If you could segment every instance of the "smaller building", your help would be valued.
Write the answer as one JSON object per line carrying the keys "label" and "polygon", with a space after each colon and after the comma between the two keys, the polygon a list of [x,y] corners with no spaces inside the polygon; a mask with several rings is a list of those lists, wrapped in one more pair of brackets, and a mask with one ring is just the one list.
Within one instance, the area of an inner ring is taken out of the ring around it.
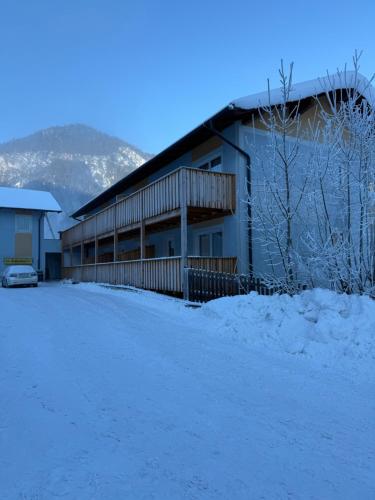
{"label": "smaller building", "polygon": [[38,272],[43,274],[44,279],[60,279],[61,243],[59,237],[46,237],[45,224],[48,212],[61,212],[61,208],[50,192],[4,187],[0,187],[0,276],[7,265],[18,264],[31,264]]}

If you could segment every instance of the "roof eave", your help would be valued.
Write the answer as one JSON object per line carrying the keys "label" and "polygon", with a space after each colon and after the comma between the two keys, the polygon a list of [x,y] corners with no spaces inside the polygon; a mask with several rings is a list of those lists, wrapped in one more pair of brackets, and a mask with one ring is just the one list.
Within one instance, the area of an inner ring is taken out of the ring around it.
{"label": "roof eave", "polygon": [[73,213],[70,217],[77,218],[89,212],[113,197],[120,191],[125,189],[150,174],[158,170],[170,162],[176,159],[200,143],[210,138],[213,134],[211,130],[205,125],[209,122],[215,123],[215,128],[220,130],[234,122],[239,109],[229,105],[222,109],[217,113],[186,134],[175,142],[113,185],[92,199]]}
{"label": "roof eave", "polygon": [[29,207],[9,206],[0,206],[0,209],[17,210],[25,210],[49,213],[62,213],[63,211],[62,209],[56,210],[58,209],[49,209],[41,208]]}

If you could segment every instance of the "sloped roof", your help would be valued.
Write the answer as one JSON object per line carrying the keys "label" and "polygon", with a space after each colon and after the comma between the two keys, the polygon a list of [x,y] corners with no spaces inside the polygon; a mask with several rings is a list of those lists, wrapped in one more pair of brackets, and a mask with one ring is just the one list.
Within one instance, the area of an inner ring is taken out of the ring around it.
{"label": "sloped roof", "polygon": [[[292,102],[338,90],[345,89],[354,89],[366,99],[371,105],[375,105],[375,90],[367,78],[360,74],[353,71],[346,71],[303,82],[296,84],[292,84],[288,100]],[[281,88],[276,88],[268,91],[250,95],[233,100],[231,105],[242,109],[254,109],[270,105],[273,106],[281,104],[283,99]]]}
{"label": "sloped roof", "polygon": [[[72,214],[71,216],[75,218],[86,214],[103,204],[108,202],[118,194],[122,192],[129,187],[137,183],[166,165],[201,143],[211,138],[215,134],[204,124],[200,125],[156,155],[139,167],[98,195],[92,199]],[[248,111],[235,110],[227,107],[221,110],[209,119],[217,130],[221,130],[230,125]]]}
{"label": "sloped roof", "polygon": [[[79,208],[71,217],[77,217],[81,216],[109,201],[128,187],[138,182],[168,163],[174,160],[202,142],[215,135],[207,125],[209,123],[220,131],[237,120],[248,117],[255,110],[264,106],[281,104],[283,100],[281,89],[277,88],[267,92],[263,92],[235,99],[211,117],[149,160],[132,172]],[[353,71],[347,71],[292,85],[289,97],[290,102],[345,89],[355,89],[375,107],[375,89],[364,76]]]}
{"label": "sloped roof", "polygon": [[21,209],[36,210],[48,212],[62,212],[61,208],[50,192],[16,188],[4,187],[0,187],[0,208],[8,208]]}

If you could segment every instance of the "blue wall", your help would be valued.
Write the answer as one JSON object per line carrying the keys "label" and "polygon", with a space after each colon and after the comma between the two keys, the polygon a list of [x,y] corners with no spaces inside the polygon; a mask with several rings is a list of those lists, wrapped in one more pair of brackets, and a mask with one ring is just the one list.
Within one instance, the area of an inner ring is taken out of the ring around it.
{"label": "blue wall", "polygon": [[[15,258],[15,218],[16,210],[12,209],[0,209],[0,275],[6,266],[4,263],[5,258]],[[33,265],[36,270],[38,267],[39,233],[39,220],[43,212],[35,211],[31,212],[27,212],[32,216],[32,253]],[[61,252],[61,244],[60,240],[44,240],[44,222],[42,219],[41,224],[41,240],[40,263],[40,270],[44,271],[45,267],[45,252]]]}

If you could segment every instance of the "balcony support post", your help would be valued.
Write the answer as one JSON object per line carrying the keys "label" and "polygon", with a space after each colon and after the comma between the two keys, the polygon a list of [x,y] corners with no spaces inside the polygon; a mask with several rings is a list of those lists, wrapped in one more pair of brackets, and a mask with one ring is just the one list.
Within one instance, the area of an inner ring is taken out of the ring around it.
{"label": "balcony support post", "polygon": [[114,209],[114,223],[113,232],[114,230],[113,239],[113,261],[115,262],[117,261],[118,249],[118,242],[117,223],[117,207],[115,204]]}
{"label": "balcony support post", "polygon": [[187,234],[187,173],[185,169],[181,169],[180,174],[180,191],[181,221],[181,261],[180,280],[184,299],[188,299],[188,283],[187,283],[185,270],[187,267],[187,241],[188,243]]}
{"label": "balcony support post", "polygon": [[144,269],[145,249],[145,224],[143,218],[140,225],[140,249],[141,269],[141,282],[142,288],[144,288],[145,282]]}
{"label": "balcony support post", "polygon": [[144,288],[145,284],[144,268],[145,250],[145,229],[144,212],[143,207],[144,209],[144,203],[143,194],[142,192],[141,207],[141,212],[140,219],[141,217],[140,226],[140,248],[141,270],[141,287]]}
{"label": "balcony support post", "polygon": [[95,214],[95,232],[94,249],[94,253],[95,271],[95,282],[97,282],[97,263],[98,251],[98,247],[97,228],[97,217]]}
{"label": "balcony support post", "polygon": [[[84,235],[83,228],[84,224],[83,223],[79,223],[81,224],[81,261],[80,259],[81,267],[84,263]],[[82,270],[81,271],[82,273]]]}

